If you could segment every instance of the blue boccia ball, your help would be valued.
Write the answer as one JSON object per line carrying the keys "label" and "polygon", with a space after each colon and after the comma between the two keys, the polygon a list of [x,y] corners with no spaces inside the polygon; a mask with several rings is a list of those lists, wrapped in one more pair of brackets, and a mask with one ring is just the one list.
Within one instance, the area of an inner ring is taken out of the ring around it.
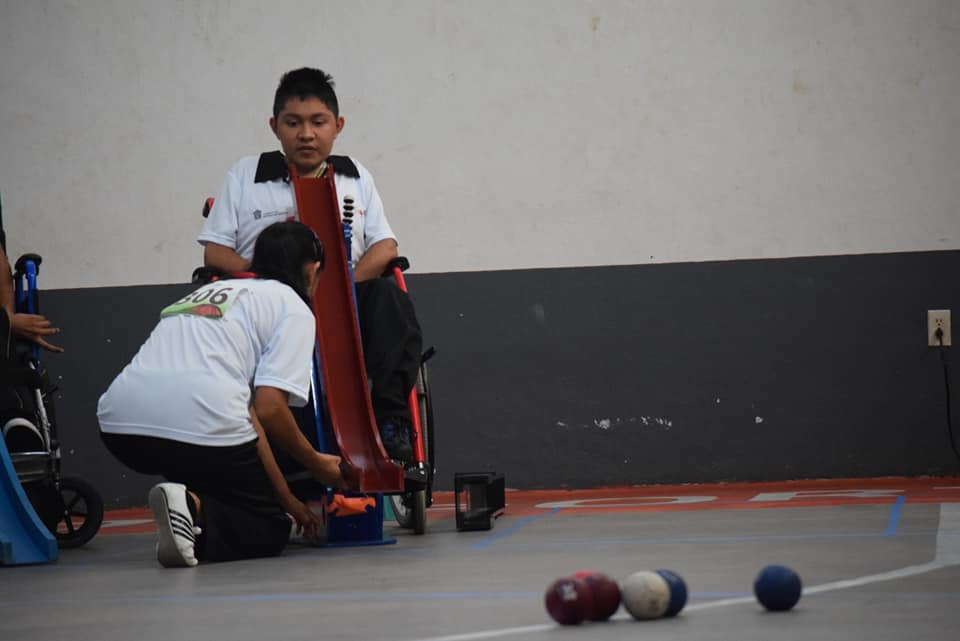
{"label": "blue boccia ball", "polygon": [[666,617],[671,617],[675,616],[682,610],[686,603],[688,594],[685,582],[678,574],[669,570],[662,570],[655,570],[668,584],[670,591],[670,603],[664,615]]}
{"label": "blue boccia ball", "polygon": [[802,589],[802,581],[796,572],[790,568],[778,565],[771,565],[763,568],[758,575],[754,583],[754,592],[758,600],[767,610],[776,611],[787,611],[794,607],[801,597]]}

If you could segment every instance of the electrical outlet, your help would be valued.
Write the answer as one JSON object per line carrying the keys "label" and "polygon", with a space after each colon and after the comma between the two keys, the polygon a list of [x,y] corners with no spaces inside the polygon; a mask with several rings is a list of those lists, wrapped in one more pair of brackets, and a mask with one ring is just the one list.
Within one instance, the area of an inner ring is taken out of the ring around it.
{"label": "electrical outlet", "polygon": [[[928,346],[951,346],[951,310],[928,310]],[[942,340],[937,338],[936,333],[937,329],[942,329]]]}

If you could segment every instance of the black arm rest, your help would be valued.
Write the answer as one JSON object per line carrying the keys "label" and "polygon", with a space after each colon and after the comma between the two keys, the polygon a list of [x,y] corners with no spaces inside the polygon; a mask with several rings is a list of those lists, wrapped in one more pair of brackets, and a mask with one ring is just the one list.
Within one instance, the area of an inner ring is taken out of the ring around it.
{"label": "black arm rest", "polygon": [[38,389],[42,386],[42,381],[38,372],[30,367],[13,365],[0,364],[0,373],[8,384],[13,385],[25,386],[34,389]]}

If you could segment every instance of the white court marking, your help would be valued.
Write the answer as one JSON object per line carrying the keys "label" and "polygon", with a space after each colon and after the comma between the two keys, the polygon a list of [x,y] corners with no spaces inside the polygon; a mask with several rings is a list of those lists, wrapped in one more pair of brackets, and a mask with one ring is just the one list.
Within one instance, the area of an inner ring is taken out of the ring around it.
{"label": "white court marking", "polygon": [[[815,594],[914,576],[954,565],[960,564],[960,503],[942,503],[940,507],[940,519],[937,533],[936,552],[933,560],[927,563],[908,566],[895,570],[803,588],[803,595]],[[543,631],[558,627],[557,624],[550,623],[433,637],[424,637],[415,641],[476,641]],[[726,606],[754,603],[756,599],[751,596],[725,599],[687,606],[684,611],[697,611]]]}
{"label": "white court marking", "polygon": [[154,522],[152,518],[148,519],[124,519],[106,520],[101,524],[101,528],[105,528],[107,529],[112,528],[134,526],[146,524]]}

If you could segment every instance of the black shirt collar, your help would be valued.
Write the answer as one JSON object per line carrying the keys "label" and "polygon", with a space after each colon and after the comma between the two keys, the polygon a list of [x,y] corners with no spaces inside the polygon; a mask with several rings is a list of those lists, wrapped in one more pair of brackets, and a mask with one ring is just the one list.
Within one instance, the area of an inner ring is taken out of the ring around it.
{"label": "black shirt collar", "polygon": [[[280,151],[262,153],[259,159],[254,182],[259,183],[281,180],[289,183],[289,172],[286,160]],[[335,173],[359,179],[359,171],[354,162],[349,157],[330,155],[327,160],[330,166],[332,166]]]}

